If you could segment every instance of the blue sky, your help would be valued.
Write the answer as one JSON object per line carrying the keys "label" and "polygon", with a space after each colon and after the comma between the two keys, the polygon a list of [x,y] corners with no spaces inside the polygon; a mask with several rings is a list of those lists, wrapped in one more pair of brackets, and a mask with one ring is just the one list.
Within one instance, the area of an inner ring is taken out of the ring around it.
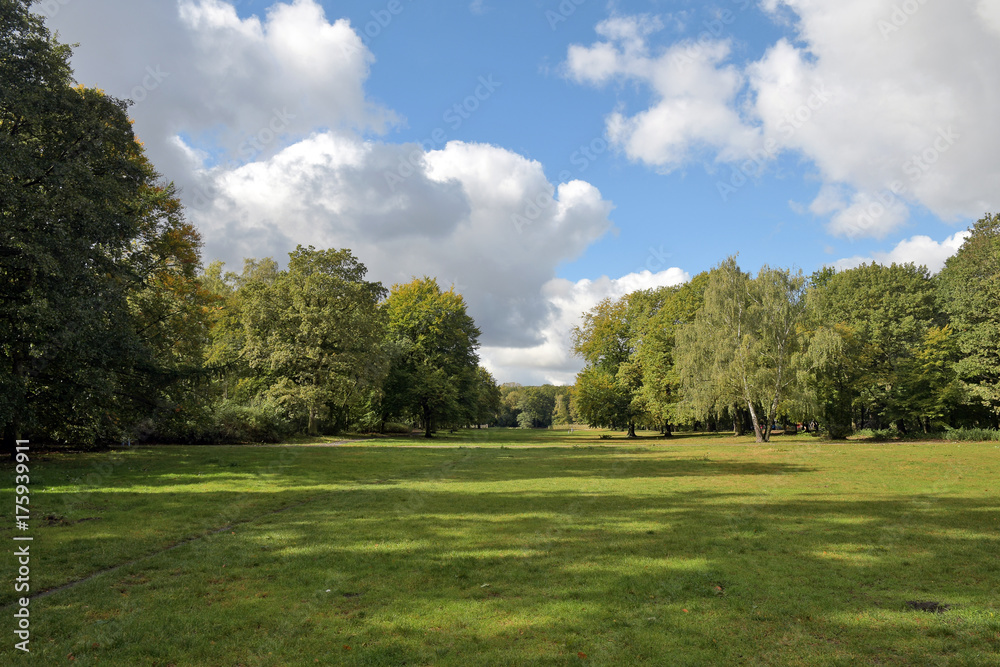
{"label": "blue sky", "polygon": [[427,273],[461,290],[484,333],[482,357],[500,381],[570,383],[581,362],[568,353],[569,332],[583,310],[633,289],[678,283],[737,252],[745,270],[768,264],[813,271],[827,263],[847,268],[863,261],[916,261],[936,271],[961,242],[964,227],[998,204],[1000,131],[995,122],[1000,86],[1000,4],[992,0],[905,0],[749,0],[705,2],[563,0],[428,2],[392,0],[362,2],[178,0],[49,0],[37,6],[65,41],[80,43],[73,61],[80,81],[132,100],[137,131],[164,177],[179,183],[189,216],[205,236],[205,260],[222,259],[235,270],[245,256],[284,258],[296,243],[353,248],[375,278],[389,284]]}

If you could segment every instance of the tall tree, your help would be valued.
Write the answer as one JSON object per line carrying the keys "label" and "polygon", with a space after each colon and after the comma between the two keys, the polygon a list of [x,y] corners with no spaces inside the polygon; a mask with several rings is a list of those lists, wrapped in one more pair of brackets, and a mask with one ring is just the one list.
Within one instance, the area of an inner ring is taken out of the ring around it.
{"label": "tall tree", "polygon": [[707,389],[713,396],[715,405],[730,405],[737,401],[749,411],[757,442],[767,442],[782,401],[795,377],[791,363],[800,343],[799,326],[804,308],[804,278],[785,270],[763,267],[755,278],[740,269],[733,256],[711,272],[706,287],[703,306],[693,323],[682,328],[678,342],[684,389],[692,395]]}
{"label": "tall tree", "polygon": [[605,299],[584,315],[581,324],[573,329],[574,353],[586,360],[586,366],[577,377],[577,407],[586,422],[593,426],[626,428],[628,437],[635,437],[636,422],[643,414],[644,403],[639,392],[642,385],[642,372],[635,355],[639,341],[637,334],[644,318],[648,317],[648,294],[637,292],[616,300]]}
{"label": "tall tree", "polygon": [[176,239],[177,253],[161,253],[154,248],[166,240],[163,225],[151,224],[171,204],[171,193],[156,193],[157,176],[143,156],[126,112],[127,104],[95,90],[73,85],[69,47],[56,43],[26,0],[5,0],[0,3],[0,193],[0,413],[6,450],[11,453],[14,440],[27,430],[83,444],[118,437],[126,431],[163,378],[154,355],[155,342],[139,331],[129,299],[150,286],[149,277],[158,271],[149,262],[156,255],[183,254],[198,244]]}
{"label": "tall tree", "polygon": [[1000,214],[987,214],[975,224],[957,254],[950,258],[939,275],[939,282],[943,309],[950,315],[961,357],[955,366],[958,376],[968,392],[986,411],[993,426],[998,428],[1000,415]]}
{"label": "tall tree", "polygon": [[385,361],[380,346],[384,333],[384,314],[377,305],[386,293],[381,283],[363,280],[368,269],[347,250],[317,250],[313,247],[298,246],[290,255],[288,269],[278,273],[271,282],[251,279],[241,287],[241,312],[246,338],[245,356],[251,368],[268,376],[271,383],[268,393],[295,413],[305,416],[308,433],[315,434],[321,421],[331,430],[341,430],[347,425],[352,409],[365,399],[369,390],[380,385],[385,375]]}
{"label": "tall tree", "polygon": [[467,313],[464,299],[453,288],[442,292],[435,279],[425,277],[402,285],[394,285],[385,304],[388,321],[388,336],[399,349],[391,365],[386,384],[386,405],[390,412],[412,414],[420,419],[428,439],[437,425],[467,423],[471,418],[465,401],[475,394],[478,364],[477,348],[480,331]]}
{"label": "tall tree", "polygon": [[906,421],[931,416],[917,414],[913,400],[917,388],[908,386],[909,381],[918,381],[920,377],[907,370],[916,350],[923,345],[944,344],[942,337],[927,339],[929,329],[940,324],[941,318],[937,309],[934,285],[926,268],[910,264],[883,266],[874,263],[824,276],[808,291],[809,321],[813,336],[807,356],[812,367],[810,372],[818,403],[832,435],[846,435],[850,428],[868,424],[878,427],[894,422],[904,431]]}
{"label": "tall tree", "polygon": [[640,343],[637,348],[637,357],[643,372],[640,392],[646,411],[655,424],[659,425],[668,436],[671,432],[671,424],[680,421],[684,415],[681,405],[681,385],[680,376],[675,360],[675,341],[677,332],[680,327],[693,321],[703,302],[704,289],[708,279],[708,273],[703,271],[683,286],[660,289],[661,303],[640,326]]}

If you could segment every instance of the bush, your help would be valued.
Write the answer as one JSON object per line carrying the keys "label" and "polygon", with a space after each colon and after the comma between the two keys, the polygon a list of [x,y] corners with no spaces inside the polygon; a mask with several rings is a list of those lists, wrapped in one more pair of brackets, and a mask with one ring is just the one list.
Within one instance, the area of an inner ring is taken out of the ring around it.
{"label": "bush", "polygon": [[964,428],[956,429],[946,428],[944,436],[947,440],[962,441],[973,441],[977,442],[988,441],[1000,441],[1000,431],[992,429],[974,428]]}
{"label": "bush", "polygon": [[158,420],[145,422],[138,428],[140,439],[156,442],[199,444],[211,444],[261,442],[277,442],[293,432],[293,427],[277,404],[267,401],[257,402],[250,405],[242,405],[233,401],[223,400],[215,404],[195,410],[171,413]]}
{"label": "bush", "polygon": [[412,431],[410,424],[406,424],[391,422],[386,422],[383,429],[383,433],[390,434],[398,434],[409,435]]}

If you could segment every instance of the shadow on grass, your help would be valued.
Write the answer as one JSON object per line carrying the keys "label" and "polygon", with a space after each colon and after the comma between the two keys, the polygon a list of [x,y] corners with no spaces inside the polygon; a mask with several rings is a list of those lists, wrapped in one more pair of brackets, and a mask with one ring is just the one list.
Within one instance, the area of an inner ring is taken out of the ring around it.
{"label": "shadow on grass", "polygon": [[[159,509],[181,522],[209,521],[227,508],[245,503],[249,519],[262,508],[314,499],[280,517],[262,517],[212,539],[194,542],[132,568],[47,598],[39,622],[85,634],[81,604],[110,615],[127,598],[164,614],[130,613],[121,620],[121,633],[139,662],[170,658],[193,664],[268,664],[267,652],[276,652],[274,662],[385,664],[545,662],[570,665],[582,653],[597,663],[673,662],[677,664],[925,664],[929,663],[986,664],[1000,647],[1000,620],[982,620],[995,606],[1000,499],[887,493],[876,499],[818,495],[803,473],[821,472],[818,466],[677,456],[666,458],[613,450],[451,451],[387,452],[369,449],[362,453],[339,450],[305,454],[287,469],[269,472],[267,491],[192,491],[195,480],[181,470],[117,482],[178,487]],[[123,525],[110,520],[98,535],[80,531],[66,555],[99,552]],[[775,495],[743,487],[745,479],[782,474],[793,494]],[[937,600],[959,606],[939,617],[904,611],[906,600]],[[553,488],[511,490],[474,484],[553,479]],[[128,511],[128,498],[119,489],[94,501],[116,512]],[[649,488],[657,477],[676,484],[703,479],[717,488]],[[201,639],[166,643],[162,637],[191,637],[190,628],[202,628]],[[165,519],[149,505],[150,523],[161,528]],[[222,460],[214,465],[223,476],[230,461]],[[269,454],[253,465],[271,465]]]}

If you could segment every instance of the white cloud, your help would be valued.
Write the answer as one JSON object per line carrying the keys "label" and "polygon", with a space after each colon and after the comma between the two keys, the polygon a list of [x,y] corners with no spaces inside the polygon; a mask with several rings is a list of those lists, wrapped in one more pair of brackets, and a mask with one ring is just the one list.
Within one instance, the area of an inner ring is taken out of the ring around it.
{"label": "white cloud", "polygon": [[572,329],[581,322],[582,314],[590,310],[605,298],[617,299],[634,291],[664,286],[678,285],[690,279],[689,273],[674,267],[655,273],[646,270],[614,279],[604,276],[596,280],[582,280],[574,282],[563,279],[552,279],[545,284],[540,292],[551,309],[541,332],[543,342],[527,349],[498,346],[486,346],[481,350],[484,363],[497,378],[519,377],[523,383],[573,384],[583,362],[572,354]]}
{"label": "white cloud", "polygon": [[744,84],[744,77],[736,68],[723,64],[730,54],[730,43],[716,40],[677,43],[660,55],[651,55],[647,43],[648,36],[661,29],[663,24],[645,17],[631,18],[617,17],[599,24],[596,31],[608,39],[588,47],[573,45],[568,49],[567,72],[577,81],[600,85],[616,78],[633,79],[650,86],[655,100],[650,108],[630,116],[622,111],[612,112],[607,119],[608,139],[632,158],[667,172],[682,166],[707,150],[723,159],[734,159],[745,156],[760,144],[759,131],[744,124],[736,107],[737,97]]}
{"label": "white cloud", "polygon": [[[178,183],[190,201],[202,187],[191,171],[192,152],[208,155],[213,162],[241,164],[273,153],[318,129],[352,130],[381,132],[397,120],[394,113],[368,100],[364,88],[374,57],[346,19],[329,20],[316,0],[298,0],[273,5],[263,17],[239,18],[232,4],[218,0],[96,0],[63,5],[49,22],[68,42],[79,42],[72,61],[77,79],[136,102],[130,110],[150,159],[164,175]],[[131,26],[108,38],[109,24]]]}
{"label": "white cloud", "polygon": [[874,252],[870,257],[856,256],[839,260],[833,264],[839,270],[849,269],[871,262],[883,265],[912,263],[926,266],[932,273],[936,273],[943,268],[948,258],[955,255],[971,232],[967,231],[958,232],[939,242],[923,235],[914,236],[899,243],[889,252]]}
{"label": "white cloud", "polygon": [[540,340],[540,328],[548,314],[548,304],[541,290],[553,277],[557,263],[577,257],[585,248],[611,228],[608,218],[611,206],[592,185],[579,180],[555,185],[546,180],[541,164],[492,145],[449,142],[443,149],[425,152],[416,145],[397,145],[362,141],[348,134],[317,133],[272,157],[232,169],[220,167],[205,172],[214,193],[207,207],[189,210],[189,215],[206,234],[208,256],[237,261],[242,257],[271,255],[280,260],[296,243],[351,248],[376,278],[388,285],[424,275],[436,277],[446,286],[453,283],[465,297],[487,344],[510,346],[532,345]]}
{"label": "white cloud", "polygon": [[[72,61],[80,80],[126,98],[143,82],[147,65],[164,74],[131,109],[153,164],[181,187],[188,216],[204,234],[206,259],[222,259],[237,271],[243,258],[271,256],[282,263],[296,244],[350,248],[369,269],[369,277],[388,285],[428,274],[462,293],[483,333],[482,344],[505,347],[515,357],[519,348],[543,343],[553,306],[544,292],[560,262],[571,261],[613,226],[608,218],[612,206],[592,184],[577,180],[555,184],[546,179],[542,165],[501,147],[455,141],[430,152],[420,146],[365,139],[397,121],[393,112],[370,102],[364,89],[374,58],[347,20],[329,18],[316,0],[293,0],[273,4],[262,16],[239,17],[232,4],[221,0],[96,0],[62,6],[51,23],[64,31],[63,40],[81,43]],[[107,39],[108,24],[135,26]],[[473,2],[470,9],[486,8],[484,3]]]}
{"label": "white cloud", "polygon": [[[824,186],[812,209],[829,218],[829,231],[835,235],[881,237],[905,224],[911,206],[923,206],[946,221],[974,217],[1000,206],[1000,167],[994,158],[1000,148],[1000,126],[994,120],[1000,100],[1000,71],[994,60],[1000,46],[1000,5],[994,0],[898,3],[893,0],[769,0],[761,5],[780,25],[788,21],[795,38],[775,41],[758,61],[734,63],[730,41],[722,31],[672,43],[654,55],[650,30],[609,30],[602,22],[597,32],[606,38],[589,46],[569,46],[566,67],[572,79],[596,85],[632,80],[650,89],[649,108],[630,115],[618,109],[607,117],[608,137],[631,158],[667,172],[699,159],[736,164],[754,156],[770,160],[785,152],[801,156],[814,166]],[[839,199],[830,198],[831,187],[842,193]],[[628,26],[630,19],[618,17],[616,21]],[[636,26],[649,19],[631,19]]]}

